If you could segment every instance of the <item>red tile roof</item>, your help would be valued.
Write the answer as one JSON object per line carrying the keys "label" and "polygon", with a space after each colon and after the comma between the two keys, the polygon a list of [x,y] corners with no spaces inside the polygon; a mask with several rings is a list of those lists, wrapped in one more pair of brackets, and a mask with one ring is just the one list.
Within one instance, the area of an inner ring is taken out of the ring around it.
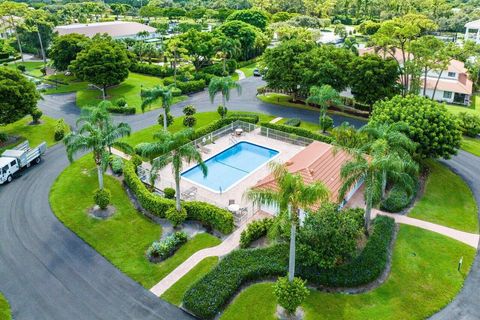
{"label": "red tile roof", "polygon": [[74,24],[68,25],[58,26],[53,30],[62,35],[74,33],[82,34],[88,37],[92,37],[97,34],[101,34],[106,33],[112,37],[116,37],[135,36],[138,32],[146,31],[153,34],[156,30],[155,28],[136,22],[118,21],[114,21],[112,22],[105,22],[82,24]]}

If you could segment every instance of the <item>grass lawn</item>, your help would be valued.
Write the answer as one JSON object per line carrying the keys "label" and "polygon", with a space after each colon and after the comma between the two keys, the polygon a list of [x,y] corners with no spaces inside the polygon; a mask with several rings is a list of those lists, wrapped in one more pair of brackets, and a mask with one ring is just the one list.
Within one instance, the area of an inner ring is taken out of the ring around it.
{"label": "grass lawn", "polygon": [[97,178],[91,154],[89,154],[78,160],[66,169],[58,178],[50,192],[50,204],[56,216],[69,228],[83,239],[118,268],[145,287],[150,288],[195,252],[201,249],[219,244],[220,240],[213,236],[203,233],[196,236],[179,249],[175,255],[159,264],[152,264],[145,258],[145,251],[152,242],[159,239],[162,231],[160,226],[150,221],[135,210],[120,182],[113,177],[105,176],[105,184],[112,194],[112,203],[117,210],[114,216],[106,220],[98,220],[88,216],[87,211],[93,204],[92,195],[97,186]]}
{"label": "grass lawn", "polygon": [[252,64],[248,65],[239,69],[239,70],[243,71],[246,77],[250,77],[253,76],[253,72],[256,67],[257,67],[255,62]]}
{"label": "grass lawn", "polygon": [[480,157],[480,139],[476,138],[464,137],[461,144],[461,149],[462,149],[475,155]]}
{"label": "grass lawn", "polygon": [[438,162],[429,161],[430,174],[426,183],[425,193],[409,214],[410,217],[417,218],[460,230],[473,233],[478,233],[478,222],[477,207],[471,191],[467,185],[460,177]]}
{"label": "grass lawn", "polygon": [[480,95],[476,95],[472,97],[472,102],[470,106],[449,105],[446,105],[447,109],[454,114],[457,114],[461,112],[465,112],[475,114],[479,116],[480,116]]}
{"label": "grass lawn", "polygon": [[4,296],[0,293],[0,319],[5,320],[11,320],[11,312],[10,307],[7,300],[6,300]]}
{"label": "grass lawn", "polygon": [[[435,233],[406,225],[401,225],[394,251],[391,274],[386,282],[378,288],[367,293],[354,295],[340,294],[330,294],[312,290],[303,305],[306,320],[321,319],[349,319],[353,320],[386,319],[406,320],[411,319],[424,319],[435,313],[451,301],[461,288],[464,280],[472,263],[475,253],[474,249],[462,243]],[[274,313],[276,302],[273,292],[271,283],[260,283],[249,287],[234,299],[222,316],[222,320],[244,319],[248,313],[248,319],[274,319]],[[457,263],[463,255],[464,263],[461,273],[457,271]]]}
{"label": "grass lawn", "polygon": [[185,293],[189,288],[217,265],[219,258],[217,257],[209,257],[203,260],[179,280],[162,295],[161,298],[175,305],[179,306],[182,302],[183,297]]}
{"label": "grass lawn", "polygon": [[16,66],[23,65],[26,67],[26,73],[33,76],[39,77],[43,76],[42,72],[40,70],[43,66],[44,65],[43,61],[30,61],[22,62],[21,60],[17,60],[16,63],[8,63],[7,68],[18,70]]}
{"label": "grass lawn", "polygon": [[[26,140],[29,140],[31,146],[35,146],[44,141],[50,146],[56,143],[54,139],[54,131],[56,120],[52,118],[46,116],[42,116],[40,124],[36,125],[28,125],[32,120],[31,116],[27,116],[20,120],[0,128],[0,132],[4,132],[10,135],[20,136],[23,139],[19,142]],[[12,146],[5,146],[4,148],[0,147],[0,151],[7,148]]]}
{"label": "grass lawn", "polygon": [[[153,136],[158,131],[162,130],[163,126],[157,124],[138,131],[132,134],[131,136],[123,138],[122,141],[126,142],[133,146],[134,146],[142,142],[150,142],[154,141]],[[206,126],[212,122],[221,119],[217,112],[204,112],[195,114],[197,121],[196,125],[192,128],[197,129]],[[186,129],[183,123],[184,116],[175,118],[174,123],[168,128],[170,132],[177,132]],[[260,120],[259,122],[267,122],[276,117],[268,115],[258,113]]]}
{"label": "grass lawn", "polygon": [[[320,127],[318,123],[313,123],[301,120],[300,128],[303,128],[308,130],[314,132],[320,133]],[[289,120],[288,118],[284,118],[278,122],[276,123],[281,124],[285,124],[285,122]]]}

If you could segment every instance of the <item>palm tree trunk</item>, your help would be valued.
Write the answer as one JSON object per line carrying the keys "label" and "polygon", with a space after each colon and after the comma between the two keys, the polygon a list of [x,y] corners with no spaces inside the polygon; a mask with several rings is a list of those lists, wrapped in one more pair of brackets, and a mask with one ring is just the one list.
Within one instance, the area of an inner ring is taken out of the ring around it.
{"label": "palm tree trunk", "polygon": [[222,92],[222,102],[224,107],[226,108],[226,101],[225,96]]}
{"label": "palm tree trunk", "polygon": [[383,170],[382,175],[382,199],[384,199],[386,194],[387,177],[387,173],[386,170]]}
{"label": "palm tree trunk", "polygon": [[370,222],[371,218],[372,200],[372,195],[368,193],[367,197],[365,213],[365,231],[367,235],[369,234]]}
{"label": "palm tree trunk", "polygon": [[177,82],[176,84],[177,68],[177,61],[176,50],[174,50],[174,84],[176,88],[176,86]]}
{"label": "palm tree trunk", "polygon": [[432,95],[431,99],[434,100],[434,99],[436,92],[438,84],[443,72],[443,69],[442,69],[439,74],[437,78],[436,82]]}
{"label": "palm tree trunk", "polygon": [[178,172],[177,171],[175,175],[176,193],[176,209],[179,213],[181,210],[180,191],[180,173]]}
{"label": "palm tree trunk", "polygon": [[41,36],[38,26],[37,24],[37,34],[39,41],[41,52],[44,64],[44,68],[46,68],[46,58],[45,53]]}
{"label": "palm tree trunk", "polygon": [[167,109],[165,107],[163,108],[164,112],[163,122],[164,126],[164,130],[167,131],[168,124],[167,119]]}
{"label": "palm tree trunk", "polygon": [[103,174],[103,170],[101,165],[97,165],[97,173],[98,177],[99,189],[101,189],[101,191],[104,187]]}
{"label": "palm tree trunk", "polygon": [[102,90],[103,101],[104,100],[106,100],[106,92],[107,88],[106,90],[106,85],[103,85]]}
{"label": "palm tree trunk", "polygon": [[223,72],[225,76],[226,74],[226,58],[224,55],[223,60]]}
{"label": "palm tree trunk", "polygon": [[423,96],[426,96],[426,91],[427,81],[427,77],[428,71],[427,67],[425,67],[424,72],[424,81],[423,92]]}
{"label": "palm tree trunk", "polygon": [[293,281],[294,276],[295,272],[295,261],[296,231],[296,223],[292,221],[291,226],[290,242],[289,255],[289,264],[288,277],[290,282]]}
{"label": "palm tree trunk", "polygon": [[14,22],[13,17],[11,14],[10,17],[11,24],[13,27],[16,39],[17,39],[17,43],[19,48],[19,50],[21,57],[21,61],[24,62],[24,59],[23,52],[19,36],[17,29],[17,27],[15,23]]}

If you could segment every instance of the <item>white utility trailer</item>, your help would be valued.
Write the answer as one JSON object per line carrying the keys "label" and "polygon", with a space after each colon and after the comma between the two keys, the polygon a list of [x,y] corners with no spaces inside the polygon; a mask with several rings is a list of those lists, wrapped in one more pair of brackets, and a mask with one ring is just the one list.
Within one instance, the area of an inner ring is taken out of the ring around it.
{"label": "white utility trailer", "polygon": [[7,182],[11,182],[13,178],[15,173],[24,168],[30,167],[32,163],[38,164],[41,160],[41,156],[46,152],[47,146],[46,142],[43,142],[36,147],[31,149],[27,140],[13,149],[5,150],[0,157],[0,184]]}

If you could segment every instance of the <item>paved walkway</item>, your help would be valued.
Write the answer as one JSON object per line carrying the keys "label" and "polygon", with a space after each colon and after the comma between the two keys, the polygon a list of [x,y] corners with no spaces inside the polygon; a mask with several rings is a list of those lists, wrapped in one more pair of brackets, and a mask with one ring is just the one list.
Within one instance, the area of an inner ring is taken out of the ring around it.
{"label": "paved walkway", "polygon": [[238,69],[234,71],[238,74],[238,80],[241,80],[246,79],[246,76],[244,72]]}
{"label": "paved walkway", "polygon": [[269,122],[273,124],[274,123],[276,123],[282,120],[284,118],[280,117],[277,117],[273,119]]}

